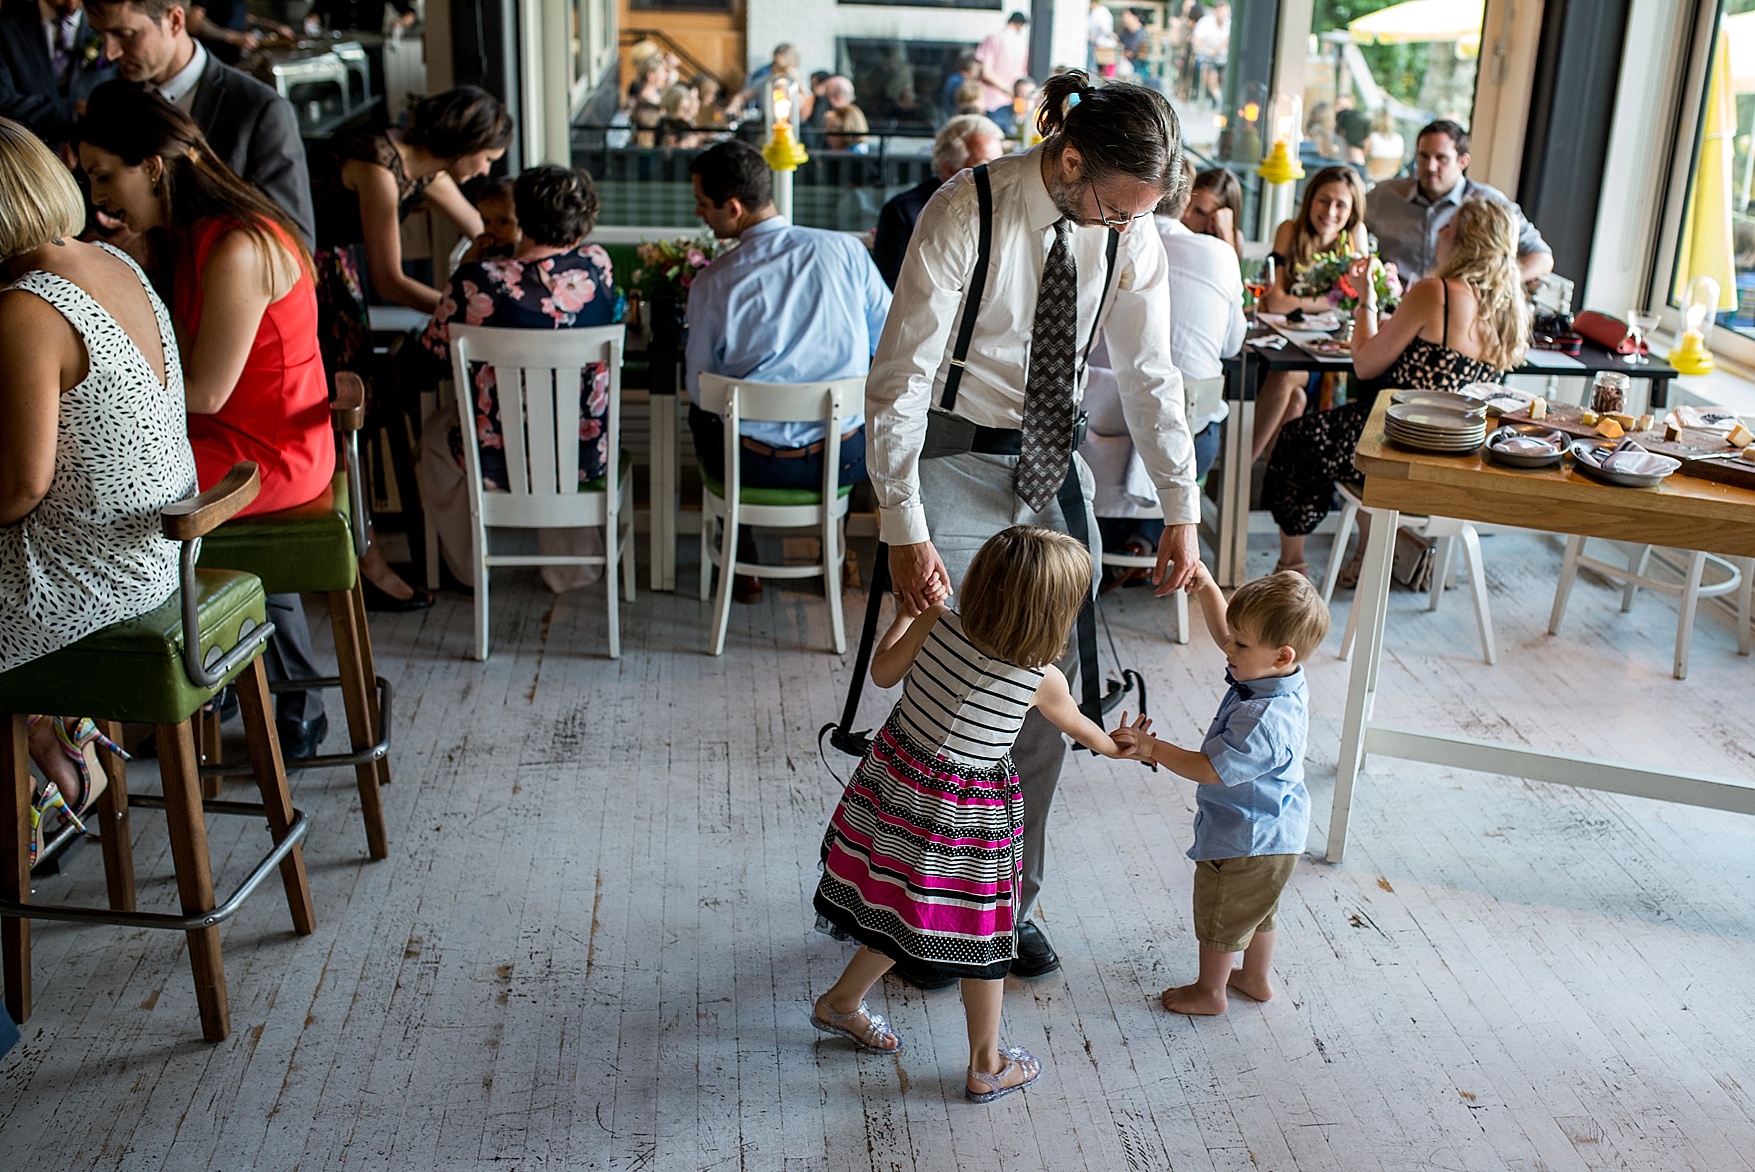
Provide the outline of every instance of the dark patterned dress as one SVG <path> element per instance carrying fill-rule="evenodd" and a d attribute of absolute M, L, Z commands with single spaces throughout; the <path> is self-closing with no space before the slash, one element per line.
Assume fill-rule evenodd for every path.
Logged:
<path fill-rule="evenodd" d="M 348 161 L 365 161 L 387 169 L 398 183 L 399 222 L 407 220 L 431 179 L 410 180 L 387 131 L 361 129 L 337 135 L 326 148 L 312 151 L 310 165 L 317 239 L 313 256 L 316 272 L 321 345 L 325 367 L 331 374 L 342 369 L 358 370 L 361 360 L 370 353 L 367 306 L 360 275 L 364 240 L 358 193 L 344 186 L 341 171 Z"/>
<path fill-rule="evenodd" d="M 1014 912 L 1022 848 L 1023 798 L 1009 752 L 1045 673 L 987 656 L 964 636 L 958 617 L 948 612 L 935 622 L 905 680 L 903 695 L 848 784 L 830 822 L 823 845 L 823 873 L 814 900 L 820 931 L 857 942 L 939 978 L 1002 979 L 1015 957 Z"/>
<path fill-rule="evenodd" d="M 1262 495 L 1281 532 L 1294 536 L 1307 535 L 1316 529 L 1333 506 L 1336 481 L 1356 474 L 1351 461 L 1379 392 L 1388 388 L 1456 391 L 1474 382 L 1501 382 L 1505 373 L 1448 347 L 1449 283 L 1444 283 L 1444 320 L 1441 344 L 1415 337 L 1383 376 L 1374 380 L 1353 380 L 1359 395 L 1338 407 L 1286 421 L 1270 456 Z"/>
<path fill-rule="evenodd" d="M 454 323 L 529 330 L 569 329 L 613 324 L 617 314 L 611 259 L 601 246 L 588 244 L 539 260 L 498 259 L 466 263 L 458 267 L 420 342 L 436 378 L 450 374 L 449 324 Z M 583 484 L 605 475 L 610 372 L 603 363 L 587 366 L 581 388 L 579 480 Z M 483 480 L 490 490 L 505 491 L 507 476 L 495 373 L 483 363 L 471 370 Z M 460 468 L 464 466 L 460 431 L 454 424 L 449 431 L 450 448 Z"/>

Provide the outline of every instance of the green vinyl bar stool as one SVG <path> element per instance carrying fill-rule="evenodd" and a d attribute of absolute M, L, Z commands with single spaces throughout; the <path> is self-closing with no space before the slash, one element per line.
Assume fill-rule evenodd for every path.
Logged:
<path fill-rule="evenodd" d="M 287 769 L 352 766 L 355 770 L 370 858 L 381 861 L 388 853 L 380 786 L 388 784 L 390 684 L 375 672 L 357 560 L 367 547 L 357 440 L 364 416 L 364 385 L 357 373 L 338 372 L 331 419 L 343 440 L 343 465 L 326 492 L 311 502 L 291 509 L 232 520 L 214 529 L 203 541 L 198 563 L 201 567 L 242 571 L 260 579 L 266 594 L 321 593 L 327 595 L 339 669 L 339 676 L 275 682 L 273 691 L 339 686 L 343 694 L 353 752 L 287 761 Z M 217 764 L 216 737 L 203 737 L 211 762 L 202 769 L 203 777 L 248 776 L 250 767 Z"/>
<path fill-rule="evenodd" d="M 156 610 L 98 631 L 73 644 L 0 675 L 0 777 L 10 802 L 10 815 L 0 820 L 0 938 L 6 1006 L 17 1023 L 31 1013 L 31 919 L 166 929 L 186 932 L 204 1039 L 220 1042 L 231 1027 L 217 924 L 232 916 L 273 870 L 279 869 L 297 935 L 314 932 L 315 916 L 300 845 L 310 823 L 292 804 L 270 707 L 261 650 L 271 632 L 261 583 L 249 574 L 195 568 L 198 540 L 243 508 L 260 491 L 256 464 L 238 463 L 215 488 L 162 510 L 163 532 L 181 544 L 181 589 Z M 100 758 L 110 782 L 97 807 L 110 908 L 31 903 L 28 871 L 30 780 L 27 714 L 90 715 L 116 740 L 121 720 L 155 724 L 163 795 L 128 795 L 123 762 L 103 749 Z M 191 717 L 235 680 L 248 739 L 248 751 L 263 803 L 202 802 Z M 165 810 L 182 914 L 136 911 L 129 814 L 134 806 Z M 205 813 L 265 817 L 274 844 L 230 898 L 216 906 L 205 822 Z"/>

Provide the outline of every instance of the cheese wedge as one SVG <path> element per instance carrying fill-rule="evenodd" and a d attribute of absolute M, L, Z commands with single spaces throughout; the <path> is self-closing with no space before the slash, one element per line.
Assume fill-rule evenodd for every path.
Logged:
<path fill-rule="evenodd" d="M 1599 416 L 1596 412 L 1589 410 L 1583 410 L 1580 421 L 1584 426 L 1593 426 L 1599 421 Z"/>
<path fill-rule="evenodd" d="M 1676 442 L 1681 440 L 1683 435 L 1681 426 L 1673 422 L 1666 422 L 1664 430 L 1664 437 L 1667 442 Z"/>
<path fill-rule="evenodd" d="M 1533 420 L 1546 419 L 1548 405 L 1545 398 L 1538 396 L 1533 399 L 1528 409 L 1528 415 Z"/>
<path fill-rule="evenodd" d="M 1744 448 L 1740 455 L 1740 459 L 1748 462 L 1755 463 L 1755 443 Z"/>
<path fill-rule="evenodd" d="M 1649 431 L 1654 427 L 1655 419 L 1654 414 L 1646 413 L 1638 417 L 1637 424 L 1637 430 L 1642 431 Z"/>
<path fill-rule="evenodd" d="M 1625 430 L 1633 429 L 1635 425 L 1635 417 L 1629 414 L 1620 412 L 1607 413 L 1606 417 L 1612 419 L 1617 423 Z"/>
<path fill-rule="evenodd" d="M 1602 418 L 1596 424 L 1594 429 L 1596 433 L 1608 439 L 1619 439 L 1625 434 L 1620 424 L 1611 418 Z"/>
<path fill-rule="evenodd" d="M 1755 443 L 1755 434 L 1740 422 L 1727 436 L 1727 442 L 1733 446 L 1742 447 Z"/>

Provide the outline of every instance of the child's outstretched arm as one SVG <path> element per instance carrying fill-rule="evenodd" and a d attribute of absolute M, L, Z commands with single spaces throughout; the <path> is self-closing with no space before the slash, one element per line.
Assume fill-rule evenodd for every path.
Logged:
<path fill-rule="evenodd" d="M 1216 644 L 1223 648 L 1228 640 L 1227 604 L 1208 567 L 1202 562 L 1197 564 L 1188 584 L 1185 589 L 1197 602 L 1201 609 L 1207 629 Z"/>
<path fill-rule="evenodd" d="M 890 687 L 900 682 L 908 672 L 933 625 L 946 609 L 943 605 L 931 607 L 917 616 L 911 613 L 898 599 L 896 616 L 874 652 L 870 670 L 871 680 L 880 687 Z"/>
<path fill-rule="evenodd" d="M 1184 749 L 1154 736 L 1150 731 L 1149 722 L 1123 726 L 1115 731 L 1113 738 L 1126 757 L 1159 764 L 1184 777 L 1202 784 L 1217 784 L 1222 780 L 1212 765 L 1209 757 L 1204 753 Z"/>
<path fill-rule="evenodd" d="M 1082 713 L 1073 699 L 1067 679 L 1057 666 L 1050 664 L 1044 667 L 1044 677 L 1032 703 L 1050 722 L 1088 749 L 1108 757 L 1120 757 L 1125 754 L 1114 738 Z"/>

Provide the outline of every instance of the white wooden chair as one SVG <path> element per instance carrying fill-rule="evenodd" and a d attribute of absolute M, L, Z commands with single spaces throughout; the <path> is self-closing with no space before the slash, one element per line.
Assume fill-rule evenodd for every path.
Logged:
<path fill-rule="evenodd" d="M 1448 518 L 1402 515 L 1402 526 L 1436 540 L 1437 545 L 1429 592 L 1428 611 L 1436 611 L 1444 589 L 1452 578 L 1457 543 L 1461 544 L 1472 593 L 1484 661 L 1490 665 L 1496 663 L 1496 646 L 1492 626 L 1479 536 L 1481 529 L 1475 523 Z M 1343 507 L 1322 589 L 1323 602 L 1328 602 L 1336 588 L 1348 541 L 1355 526 L 1362 502 L 1353 486 L 1342 482 L 1337 485 Z M 1339 654 L 1342 660 L 1350 659 L 1357 627 L 1358 597 L 1355 593 Z"/>
<path fill-rule="evenodd" d="M 1626 545 L 1627 561 L 1625 568 L 1583 555 L 1586 538 L 1575 535 L 1568 539 L 1547 632 L 1557 635 L 1578 570 L 1585 566 L 1605 577 L 1623 584 L 1621 612 L 1628 613 L 1641 586 L 1678 595 L 1680 602 L 1673 665 L 1674 679 L 1686 679 L 1692 631 L 1698 599 L 1736 593 L 1739 655 L 1751 655 L 1751 585 L 1755 578 L 1755 558 L 1727 558 L 1698 551 L 1689 551 L 1688 567 L 1681 582 L 1652 578 L 1647 572 L 1654 547 L 1650 545 Z M 1703 582 L 1705 566 L 1710 561 L 1724 576 L 1712 584 Z"/>
<path fill-rule="evenodd" d="M 723 417 L 725 482 L 720 483 L 703 473 L 700 598 L 707 600 L 712 566 L 721 570 L 708 653 L 722 655 L 729 619 L 733 577 L 740 574 L 779 579 L 823 578 L 835 655 L 845 654 L 846 646 L 841 594 L 841 575 L 845 552 L 840 525 L 847 513 L 850 485 L 840 484 L 838 453 L 845 420 L 863 409 L 864 377 L 802 384 L 770 384 L 699 374 L 701 408 Z M 740 428 L 743 421 L 821 423 L 826 428 L 821 489 L 773 489 L 742 486 Z M 821 534 L 822 560 L 809 566 L 769 566 L 735 560 L 739 525 L 817 529 Z"/>
<path fill-rule="evenodd" d="M 628 602 L 636 597 L 630 467 L 620 449 L 620 388 L 625 327 L 619 325 L 563 330 L 518 330 L 453 324 L 449 329 L 452 360 L 470 511 L 475 622 L 474 658 L 485 661 L 489 651 L 488 607 L 489 569 L 497 565 L 602 565 L 606 574 L 609 657 L 620 657 L 618 576 Z M 608 363 L 610 386 L 606 421 L 606 476 L 585 486 L 579 482 L 580 387 L 585 367 L 596 362 Z M 476 431 L 470 366 L 485 362 L 495 373 L 509 492 L 484 491 Z M 492 554 L 489 548 L 489 528 L 554 529 L 601 525 L 604 532 L 604 553 L 592 556 Z"/>
<path fill-rule="evenodd" d="M 1192 433 L 1196 420 L 1209 418 L 1216 412 L 1224 397 L 1225 381 L 1222 377 L 1211 379 L 1184 382 L 1185 410 Z M 1189 643 L 1189 611 L 1187 591 L 1177 591 L 1170 596 L 1172 605 L 1171 620 L 1172 624 L 1171 637 L 1176 644 Z M 1156 551 L 1146 555 L 1119 554 L 1103 551 L 1101 559 L 1103 567 L 1155 568 L 1157 560 Z M 1161 508 L 1155 506 L 1135 515 L 1143 519 L 1162 518 Z"/>

